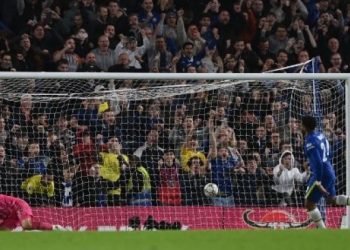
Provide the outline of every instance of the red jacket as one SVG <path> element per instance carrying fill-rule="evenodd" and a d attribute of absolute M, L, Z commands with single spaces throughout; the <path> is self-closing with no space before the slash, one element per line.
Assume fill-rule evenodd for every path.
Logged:
<path fill-rule="evenodd" d="M 94 145 L 92 144 L 84 144 L 80 143 L 73 146 L 73 153 L 75 158 L 79 160 L 80 164 L 80 169 L 83 173 L 83 175 L 88 175 L 89 170 L 93 164 L 97 163 L 96 156 L 96 150 Z"/>
<path fill-rule="evenodd" d="M 181 205 L 181 193 L 178 170 L 179 168 L 178 164 L 174 163 L 173 166 L 169 167 L 164 165 L 160 168 L 159 172 L 160 180 L 160 186 L 158 189 L 158 198 L 160 202 L 164 205 Z"/>

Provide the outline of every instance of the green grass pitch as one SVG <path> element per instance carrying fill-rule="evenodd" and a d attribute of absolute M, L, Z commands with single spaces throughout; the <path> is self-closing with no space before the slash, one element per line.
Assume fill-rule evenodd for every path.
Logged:
<path fill-rule="evenodd" d="M 0 232 L 0 250 L 38 250 L 42 249 L 57 250 L 107 250 L 111 249 L 115 250 L 119 249 L 126 250 L 132 249 L 139 250 L 192 250 L 196 249 L 205 250 L 218 250 L 235 249 L 244 250 L 248 249 L 265 250 L 285 250 L 289 249 L 302 250 L 334 250 L 339 249 L 344 250 L 350 248 L 350 230 L 279 230 L 233 230 L 231 231 L 168 231 L 146 232 L 20 232 L 16 233 L 6 232 Z"/>

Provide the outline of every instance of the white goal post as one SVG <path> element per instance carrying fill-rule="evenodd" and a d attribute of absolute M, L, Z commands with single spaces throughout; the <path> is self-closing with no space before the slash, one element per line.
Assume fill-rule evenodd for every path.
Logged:
<path fill-rule="evenodd" d="M 135 95 L 135 100 L 148 100 L 152 98 L 152 95 L 159 97 L 182 95 L 186 93 L 195 93 L 200 92 L 202 87 L 206 91 L 218 90 L 222 89 L 224 93 L 235 82 L 243 83 L 242 89 L 246 88 L 244 83 L 248 82 L 250 83 L 261 82 L 290 81 L 310 83 L 310 89 L 315 81 L 321 81 L 320 88 L 323 88 L 322 81 L 327 82 L 326 86 L 332 86 L 329 81 L 342 81 L 345 88 L 345 115 L 344 119 L 345 129 L 345 156 L 346 170 L 343 177 L 345 179 L 343 188 L 347 195 L 350 195 L 350 113 L 349 109 L 350 105 L 350 74 L 331 73 L 327 74 L 311 73 L 307 74 L 291 73 L 247 73 L 241 74 L 219 73 L 204 73 L 198 74 L 176 73 L 73 73 L 27 72 L 0 72 L 0 100 L 6 93 L 6 98 L 12 95 L 16 97 L 16 86 L 4 85 L 2 81 L 14 81 L 14 85 L 17 79 L 24 80 L 64 81 L 65 85 L 67 81 L 84 80 L 106 80 L 105 87 L 102 92 L 98 92 L 106 95 L 112 101 L 113 97 L 118 98 L 115 94 L 116 89 L 113 84 L 108 84 L 109 79 L 115 81 L 130 80 L 148 81 L 148 87 L 141 93 L 134 93 L 133 89 L 122 89 L 127 97 Z M 284 221 L 277 221 L 276 224 L 270 225 L 271 221 L 266 221 L 256 222 L 258 218 L 253 216 L 251 220 L 255 227 L 271 227 L 276 228 L 283 227 L 293 227 L 291 222 L 286 226 Z M 350 228 L 350 208 L 346 207 L 346 212 L 341 225 L 344 228 Z M 179 82 L 181 84 L 175 85 L 168 91 L 166 85 L 159 87 L 160 84 L 165 83 L 170 80 Z M 153 82 L 157 83 L 159 88 L 155 90 L 148 97 L 147 90 L 152 87 Z M 73 93 L 61 93 L 55 97 L 53 92 L 55 100 L 59 100 L 61 94 L 63 98 L 69 98 Z M 274 84 L 264 84 L 258 87 L 263 91 L 269 91 L 268 87 Z M 293 83 L 293 86 L 287 84 L 286 88 L 292 89 L 297 88 L 297 84 Z M 302 111 L 302 103 L 297 103 L 298 110 Z M 52 97 L 44 94 L 44 98 L 50 101 Z M 313 105 L 320 101 L 313 98 Z M 85 99 L 84 95 L 76 98 L 81 100 Z M 57 210 L 51 214 L 59 214 L 61 210 Z M 249 207 L 244 201 L 242 207 Z M 97 97 L 96 90 L 92 97 L 93 98 Z M 244 216 L 249 217 L 249 211 Z M 250 92 L 251 88 L 243 91 Z M 306 84 L 301 87 L 307 89 Z M 237 90 L 229 89 L 233 93 Z M 177 209 L 175 213 L 181 213 Z M 334 105 L 341 105 L 338 102 Z M 206 224 L 205 226 L 198 228 L 206 228 Z M 206 82 L 210 85 L 205 86 Z M 206 116 L 210 114 L 202 114 Z M 212 145 L 212 140 L 209 144 Z M 20 91 L 21 94 L 25 94 Z M 283 225 L 277 224 L 282 223 Z"/>

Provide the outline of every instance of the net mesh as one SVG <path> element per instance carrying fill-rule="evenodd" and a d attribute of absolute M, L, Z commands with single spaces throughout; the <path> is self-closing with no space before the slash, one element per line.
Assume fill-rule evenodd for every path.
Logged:
<path fill-rule="evenodd" d="M 141 224 L 146 228 L 179 228 L 186 225 L 192 228 L 202 228 L 287 227 L 307 227 L 307 216 L 303 208 L 305 181 L 309 175 L 303 152 L 303 137 L 300 126 L 300 118 L 307 113 L 317 116 L 320 129 L 326 134 L 331 145 L 337 180 L 337 193 L 345 193 L 345 115 L 344 82 L 340 81 L 299 80 L 291 81 L 173 80 L 108 80 L 2 79 L 0 83 L 0 159 L 1 163 L 0 192 L 26 199 L 42 219 L 68 226 L 95 229 L 99 226 L 134 227 Z M 324 206 L 321 202 L 320 207 L 329 226 L 339 227 L 344 210 Z M 292 151 L 291 171 L 279 166 L 282 154 L 287 151 Z M 219 194 L 205 197 L 203 188 L 208 183 L 215 183 L 219 189 Z"/>

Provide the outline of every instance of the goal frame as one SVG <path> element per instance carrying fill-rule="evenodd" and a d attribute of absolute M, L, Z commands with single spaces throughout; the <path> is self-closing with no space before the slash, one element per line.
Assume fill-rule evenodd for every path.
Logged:
<path fill-rule="evenodd" d="M 186 73 L 108 73 L 64 72 L 0 72 L 0 79 L 71 79 L 89 79 L 122 80 L 345 80 L 345 107 L 346 141 L 346 194 L 350 195 L 350 73 L 268 73 L 196 73 L 192 74 Z M 350 228 L 350 205 L 346 209 L 346 214 L 342 222 L 342 228 Z"/>

